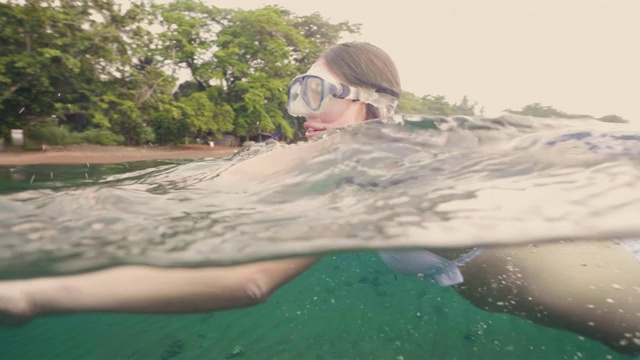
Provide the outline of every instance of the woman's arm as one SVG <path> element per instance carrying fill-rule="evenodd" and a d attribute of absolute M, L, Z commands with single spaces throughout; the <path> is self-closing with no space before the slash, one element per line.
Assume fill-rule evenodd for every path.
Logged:
<path fill-rule="evenodd" d="M 0 323 L 11 324 L 23 323 L 38 315 L 61 313 L 92 312 L 178 313 L 201 312 L 250 306 L 264 302 L 277 289 L 316 263 L 320 257 L 301 257 L 266 261 L 225 267 L 191 268 L 174 268 L 168 269 L 143 266 L 125 266 L 77 275 L 0 282 Z"/>

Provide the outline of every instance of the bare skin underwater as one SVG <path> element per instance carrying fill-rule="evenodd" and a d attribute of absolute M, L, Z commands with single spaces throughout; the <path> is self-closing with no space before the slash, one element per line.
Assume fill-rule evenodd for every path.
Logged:
<path fill-rule="evenodd" d="M 454 289 L 476 306 L 487 311 L 508 313 L 519 316 L 538 324 L 573 332 L 601 342 L 620 353 L 640 354 L 640 263 L 634 255 L 615 241 L 569 241 L 528 245 L 505 246 L 485 249 L 478 257 L 461 268 L 466 281 Z"/>

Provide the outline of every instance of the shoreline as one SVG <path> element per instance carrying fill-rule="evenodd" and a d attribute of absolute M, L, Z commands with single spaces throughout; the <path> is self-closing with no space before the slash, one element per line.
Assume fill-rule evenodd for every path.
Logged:
<path fill-rule="evenodd" d="M 75 146 L 57 147 L 44 151 L 28 151 L 12 152 L 8 151 L 0 152 L 0 166 L 55 164 L 80 164 L 85 163 L 106 164 L 153 160 L 187 159 L 222 158 L 233 155 L 241 147 L 231 147 L 217 146 L 212 148 L 207 145 L 197 145 L 138 147 L 90 145 L 73 145 Z"/>

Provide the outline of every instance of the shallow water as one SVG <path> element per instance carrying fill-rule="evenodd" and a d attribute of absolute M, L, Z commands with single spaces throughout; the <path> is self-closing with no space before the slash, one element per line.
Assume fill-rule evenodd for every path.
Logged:
<path fill-rule="evenodd" d="M 437 286 L 414 277 L 398 276 L 397 280 L 374 253 L 359 253 L 326 257 L 308 271 L 280 290 L 265 304 L 247 309 L 191 315 L 116 315 L 94 314 L 44 318 L 20 329 L 0 329 L 0 347 L 3 359 L 22 360 L 131 359 L 142 360 L 257 359 L 327 360 L 344 359 L 497 359 L 629 359 L 596 342 L 572 333 L 538 326 L 514 316 L 484 312 L 467 303 L 450 288 Z"/>
<path fill-rule="evenodd" d="M 622 310 L 640 313 L 637 277 L 638 240 L 609 240 L 640 237 L 640 128 L 627 124 L 606 124 L 591 120 L 537 119 L 511 116 L 495 119 L 396 117 L 329 134 L 315 143 L 288 146 L 268 144 L 244 150 L 230 159 L 138 162 L 125 164 L 0 167 L 0 279 L 61 274 L 130 263 L 165 266 L 226 264 L 289 255 L 406 246 L 453 248 L 484 245 L 483 261 L 507 259 L 504 274 L 477 280 L 473 261 L 467 265 L 465 285 L 499 287 L 508 278 L 525 276 L 530 285 L 536 281 L 505 247 L 486 246 L 522 244 L 518 254 L 542 259 L 533 269 L 571 294 L 573 277 L 595 280 L 580 284 L 595 290 L 588 308 L 623 323 Z M 77 315 L 39 319 L 20 329 L 0 330 L 0 358 L 17 359 L 341 359 L 622 359 L 626 357 L 585 336 L 535 325 L 515 316 L 479 310 L 449 287 L 441 287 L 416 277 L 396 275 L 371 251 L 329 256 L 279 291 L 264 305 L 248 309 L 186 316 L 106 315 Z M 606 239 L 601 248 L 579 243 L 575 258 L 555 251 L 571 249 L 574 239 Z M 604 256 L 606 251 L 623 249 L 634 264 L 629 268 Z M 640 342 L 636 331 L 615 340 Z M 561 248 L 543 247 L 535 243 L 557 244 L 563 239 Z M 507 296 L 515 308 L 525 299 Z M 610 276 L 598 281 L 593 270 Z M 554 307 L 538 308 L 542 316 Z M 591 319 L 584 319 L 586 331 L 590 331 Z"/>
<path fill-rule="evenodd" d="M 39 166 L 4 168 L 0 173 L 4 195 L 0 195 L 0 272 L 5 278 L 71 272 L 129 263 L 175 266 L 179 265 L 198 266 L 248 261 L 263 258 L 353 249 L 375 249 L 389 247 L 460 247 L 487 244 L 531 243 L 566 239 L 601 239 L 639 236 L 640 228 L 640 128 L 627 124 L 611 124 L 590 120 L 539 119 L 511 116 L 496 119 L 444 118 L 397 116 L 330 134 L 316 143 L 287 146 L 270 144 L 246 150 L 232 158 L 184 162 L 155 162 L 108 165 L 81 165 L 58 168 Z"/>

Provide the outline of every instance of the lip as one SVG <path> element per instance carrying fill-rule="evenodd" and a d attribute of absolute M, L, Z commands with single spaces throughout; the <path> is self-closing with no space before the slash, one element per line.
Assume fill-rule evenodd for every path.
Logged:
<path fill-rule="evenodd" d="M 307 138 L 311 138 L 316 136 L 320 134 L 327 129 L 326 128 L 326 127 L 321 126 L 311 123 L 306 122 L 303 126 L 304 127 L 306 131 L 305 135 Z"/>

